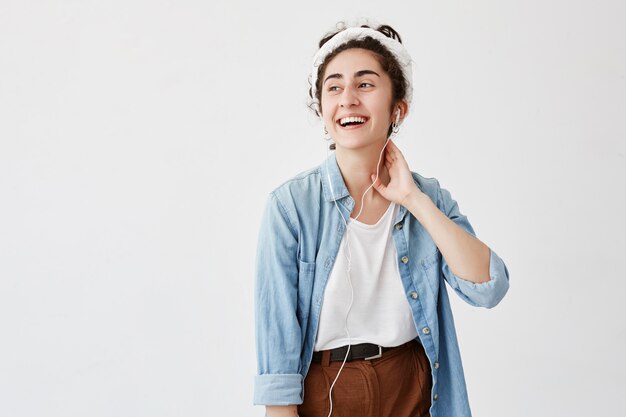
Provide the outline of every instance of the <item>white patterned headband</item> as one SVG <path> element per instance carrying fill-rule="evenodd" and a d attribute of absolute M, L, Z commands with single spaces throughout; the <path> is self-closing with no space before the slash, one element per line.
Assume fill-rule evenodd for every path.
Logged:
<path fill-rule="evenodd" d="M 386 36 L 382 33 L 376 30 L 370 28 L 356 27 L 351 27 L 338 33 L 328 40 L 318 51 L 313 58 L 312 79 L 312 95 L 316 103 L 317 101 L 316 95 L 317 91 L 316 86 L 319 66 L 325 61 L 326 57 L 341 45 L 353 39 L 362 39 L 368 36 L 373 38 L 378 41 L 391 52 L 401 66 L 406 83 L 406 100 L 410 105 L 413 93 L 412 80 L 412 60 L 408 52 L 400 42 Z"/>

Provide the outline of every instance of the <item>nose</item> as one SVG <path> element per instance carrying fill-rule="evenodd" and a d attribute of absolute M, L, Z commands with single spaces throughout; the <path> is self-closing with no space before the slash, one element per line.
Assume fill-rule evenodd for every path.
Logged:
<path fill-rule="evenodd" d="M 359 101 L 356 92 L 352 86 L 346 86 L 341 94 L 341 97 L 339 103 L 341 107 L 348 107 L 352 105 L 358 105 Z"/>

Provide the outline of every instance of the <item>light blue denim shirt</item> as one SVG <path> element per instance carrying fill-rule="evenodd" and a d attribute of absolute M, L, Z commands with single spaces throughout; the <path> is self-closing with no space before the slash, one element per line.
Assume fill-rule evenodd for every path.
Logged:
<path fill-rule="evenodd" d="M 302 404 L 304 399 L 304 381 L 310 366 L 327 281 L 337 255 L 346 226 L 335 206 L 334 199 L 347 220 L 354 207 L 354 202 L 347 189 L 336 161 L 336 154 L 332 152 L 325 162 L 286 181 L 270 192 L 263 213 L 258 239 L 255 274 L 255 327 L 257 362 L 257 374 L 254 381 L 254 405 L 279 405 Z M 399 269 L 405 295 L 411 308 L 419 339 L 428 357 L 433 381 L 430 412 L 433 417 L 467 417 L 471 415 L 453 317 L 444 280 L 461 298 L 472 306 L 492 308 L 500 302 L 509 288 L 509 274 L 503 260 L 490 248 L 490 282 L 475 283 L 462 279 L 453 273 L 428 232 L 406 208 L 401 206 L 393 222 L 392 235 L 396 247 Z M 466 216 L 460 212 L 457 203 L 446 189 L 441 188 L 437 179 L 424 177 L 412 171 L 414 182 L 451 220 L 472 235 L 476 235 Z M 330 188 L 328 173 L 332 183 L 334 198 Z"/>

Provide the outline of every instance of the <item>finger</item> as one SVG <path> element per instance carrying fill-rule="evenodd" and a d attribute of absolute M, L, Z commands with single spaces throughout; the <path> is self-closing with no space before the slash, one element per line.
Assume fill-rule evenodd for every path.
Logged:
<path fill-rule="evenodd" d="M 395 143 L 392 143 L 392 144 L 391 148 L 394 153 L 401 153 L 400 149 L 399 149 Z M 391 140 L 390 142 L 392 142 Z"/>
<path fill-rule="evenodd" d="M 371 179 L 374 187 L 377 188 L 378 188 L 381 183 L 380 178 L 377 178 L 375 174 L 371 174 Z"/>

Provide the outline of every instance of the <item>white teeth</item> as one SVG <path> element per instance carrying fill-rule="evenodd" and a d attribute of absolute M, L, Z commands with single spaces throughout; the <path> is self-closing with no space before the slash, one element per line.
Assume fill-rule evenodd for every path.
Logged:
<path fill-rule="evenodd" d="M 365 123 L 366 119 L 365 117 L 356 116 L 354 117 L 348 117 L 340 119 L 340 123 L 343 127 L 344 126 L 348 123 L 352 122 L 353 123 Z"/>

